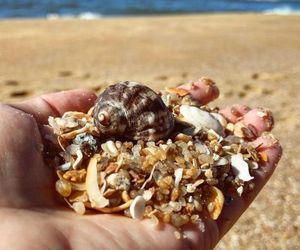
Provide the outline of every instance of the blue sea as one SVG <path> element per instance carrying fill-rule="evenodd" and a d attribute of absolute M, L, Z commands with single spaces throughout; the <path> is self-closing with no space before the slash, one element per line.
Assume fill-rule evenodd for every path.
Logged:
<path fill-rule="evenodd" d="M 204 13 L 227 12 L 257 12 L 277 14 L 291 14 L 300 12 L 300 0 L 224 0 L 84 0 L 0 0 L 0 18 L 59 18 L 76 17 L 86 19 L 90 19 L 105 16 L 143 15 L 171 14 L 186 13 Z"/>

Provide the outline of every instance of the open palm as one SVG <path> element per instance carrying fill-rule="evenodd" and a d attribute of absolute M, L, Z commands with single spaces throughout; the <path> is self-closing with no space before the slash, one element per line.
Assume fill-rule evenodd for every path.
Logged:
<path fill-rule="evenodd" d="M 141 221 L 132 220 L 123 216 L 102 214 L 79 216 L 59 202 L 56 197 L 54 186 L 55 180 L 54 171 L 45 164 L 43 158 L 43 147 L 41 131 L 49 116 L 60 116 L 65 112 L 71 110 L 86 112 L 94 103 L 96 96 L 92 92 L 80 90 L 70 91 L 44 95 L 25 102 L 11 105 L 0 105 L 0 196 L 0 249 L 212 249 L 220 239 L 231 227 L 252 201 L 271 175 L 280 157 L 281 149 L 278 143 L 269 138 L 259 137 L 255 143 L 264 145 L 260 147 L 268 156 L 268 161 L 256 175 L 256 186 L 255 190 L 243 198 L 235 197 L 231 203 L 225 206 L 220 218 L 216 221 L 203 218 L 205 225 L 204 233 L 194 225 L 187 225 L 185 229 L 186 239 L 176 240 L 174 236 L 174 228 L 170 225 L 162 225 L 154 229 L 147 220 Z M 257 120 L 252 123 L 259 131 L 264 129 L 264 120 Z M 208 92 L 203 98 L 213 99 L 212 93 Z M 232 116 L 226 108 L 222 114 L 228 117 Z"/>

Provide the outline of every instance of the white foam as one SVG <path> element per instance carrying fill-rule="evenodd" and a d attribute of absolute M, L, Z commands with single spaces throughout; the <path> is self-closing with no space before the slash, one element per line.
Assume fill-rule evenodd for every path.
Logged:
<path fill-rule="evenodd" d="M 296 9 L 292 8 L 289 6 L 281 6 L 283 7 L 279 7 L 265 10 L 264 13 L 267 14 L 286 15 L 297 14 L 300 14 L 300 9 Z"/>
<path fill-rule="evenodd" d="M 101 14 L 90 12 L 83 12 L 77 15 L 65 14 L 61 14 L 51 13 L 47 15 L 47 19 L 50 20 L 55 20 L 59 19 L 66 20 L 75 19 L 88 20 L 92 20 L 101 18 L 102 16 Z"/>

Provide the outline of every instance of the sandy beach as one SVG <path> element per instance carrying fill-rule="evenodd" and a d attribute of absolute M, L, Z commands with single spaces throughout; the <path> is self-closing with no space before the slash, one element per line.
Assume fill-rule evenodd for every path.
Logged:
<path fill-rule="evenodd" d="M 167 86 L 172 86 L 194 80 L 202 76 L 208 76 L 216 81 L 221 91 L 220 98 L 213 104 L 221 107 L 238 102 L 248 104 L 252 107 L 261 106 L 270 108 L 273 112 L 276 123 L 274 133 L 281 141 L 284 150 L 283 157 L 274 175 L 263 191 L 240 220 L 215 249 L 299 249 L 300 211 L 300 132 L 300 105 L 298 99 L 300 95 L 300 16 L 280 16 L 249 14 L 195 15 L 123 18 L 106 18 L 95 20 L 22 20 L 0 21 L 0 102 L 15 102 L 48 92 L 77 88 L 87 88 L 99 92 L 106 86 L 120 80 L 133 80 L 143 82 L 157 89 Z"/>

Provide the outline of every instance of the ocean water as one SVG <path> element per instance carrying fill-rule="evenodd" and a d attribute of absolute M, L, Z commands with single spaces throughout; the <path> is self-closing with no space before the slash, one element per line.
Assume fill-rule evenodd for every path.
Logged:
<path fill-rule="evenodd" d="M 85 19 L 90 19 L 102 16 L 144 15 L 182 13 L 196 13 L 219 12 L 257 12 L 283 14 L 300 13 L 300 0 L 0 0 L 0 18 L 27 18 L 32 17 L 36 18 L 41 17 L 47 18 L 70 17 L 77 17 Z"/>

